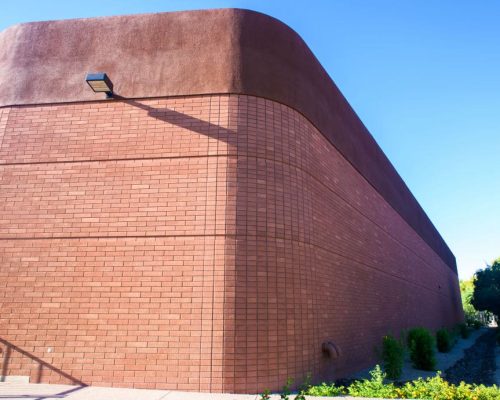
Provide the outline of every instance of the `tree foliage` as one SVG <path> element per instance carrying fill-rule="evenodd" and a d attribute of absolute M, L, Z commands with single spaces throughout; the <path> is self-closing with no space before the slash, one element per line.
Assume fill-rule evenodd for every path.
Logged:
<path fill-rule="evenodd" d="M 474 291 L 471 300 L 471 304 L 478 310 L 491 312 L 498 318 L 500 315 L 500 258 L 498 258 L 493 263 L 483 270 L 476 271 L 474 282 Z"/>
<path fill-rule="evenodd" d="M 477 314 L 477 311 L 471 303 L 471 301 L 474 291 L 474 282 L 472 278 L 468 280 L 460 280 L 460 290 L 461 294 L 464 313 L 467 319 L 470 319 Z"/>

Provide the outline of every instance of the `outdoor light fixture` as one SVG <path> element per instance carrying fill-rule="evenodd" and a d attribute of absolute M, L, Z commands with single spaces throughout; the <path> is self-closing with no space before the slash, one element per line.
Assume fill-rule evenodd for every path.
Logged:
<path fill-rule="evenodd" d="M 109 78 L 106 73 L 89 73 L 86 77 L 86 81 L 93 91 L 97 93 L 101 92 L 106 93 L 107 98 L 113 97 L 113 84 Z"/>

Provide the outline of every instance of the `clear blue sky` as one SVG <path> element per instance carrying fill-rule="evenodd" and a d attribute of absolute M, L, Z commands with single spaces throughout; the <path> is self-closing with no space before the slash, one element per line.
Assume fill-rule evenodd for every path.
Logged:
<path fill-rule="evenodd" d="M 468 278 L 476 270 L 500 255 L 500 2 L 495 0 L 469 1 L 458 0 L 422 1 L 382 0 L 330 0 L 302 1 L 254 0 L 158 1 L 107 0 L 65 1 L 16 0 L 1 2 L 0 30 L 18 22 L 206 8 L 237 7 L 257 10 L 278 18 L 296 30 L 305 40 L 337 84 L 399 172 L 457 257 L 460 278 Z"/>

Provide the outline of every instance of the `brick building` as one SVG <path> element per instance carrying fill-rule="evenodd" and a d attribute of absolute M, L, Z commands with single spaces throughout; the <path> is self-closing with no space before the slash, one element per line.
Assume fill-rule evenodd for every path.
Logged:
<path fill-rule="evenodd" d="M 435 328 L 454 325 L 463 318 L 454 256 L 377 144 L 301 38 L 281 22 L 256 12 L 227 9 L 30 23 L 14 26 L 0 33 L 0 339 L 3 375 L 30 376 L 32 382 L 79 382 L 87 384 L 222 392 L 252 392 L 280 387 L 289 376 L 299 380 L 309 372 L 317 379 L 337 378 L 375 362 L 374 348 L 385 334 L 420 325 Z M 107 72 L 114 84 L 116 96 L 110 100 L 94 93 L 85 83 L 86 72 Z"/>

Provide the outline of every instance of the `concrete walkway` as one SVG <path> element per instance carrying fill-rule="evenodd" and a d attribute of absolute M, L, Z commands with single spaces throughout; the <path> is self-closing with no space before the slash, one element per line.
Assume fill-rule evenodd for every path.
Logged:
<path fill-rule="evenodd" d="M 114 388 L 91 386 L 86 387 L 66 385 L 40 384 L 16 383 L 7 383 L 0 383 L 0 399 L 19 400 L 23 399 L 40 400 L 51 400 L 55 399 L 76 400 L 186 400 L 254 400 L 259 397 L 255 395 L 234 395 L 184 392 L 161 390 L 132 389 L 124 388 Z"/>
<path fill-rule="evenodd" d="M 66 385 L 42 384 L 35 384 L 12 382 L 0 383 L 0 400 L 21 400 L 25 399 L 34 400 L 53 400 L 57 399 L 72 400 L 256 400 L 261 397 L 258 395 L 203 393 L 157 390 L 114 388 L 90 386 L 86 387 Z M 307 396 L 308 399 L 323 400 L 332 399 L 332 397 L 317 397 Z M 271 400 L 279 400 L 279 395 L 272 395 Z M 354 399 L 350 397 L 343 397 L 343 399 Z M 290 398 L 293 399 L 295 396 L 291 394 Z"/>

